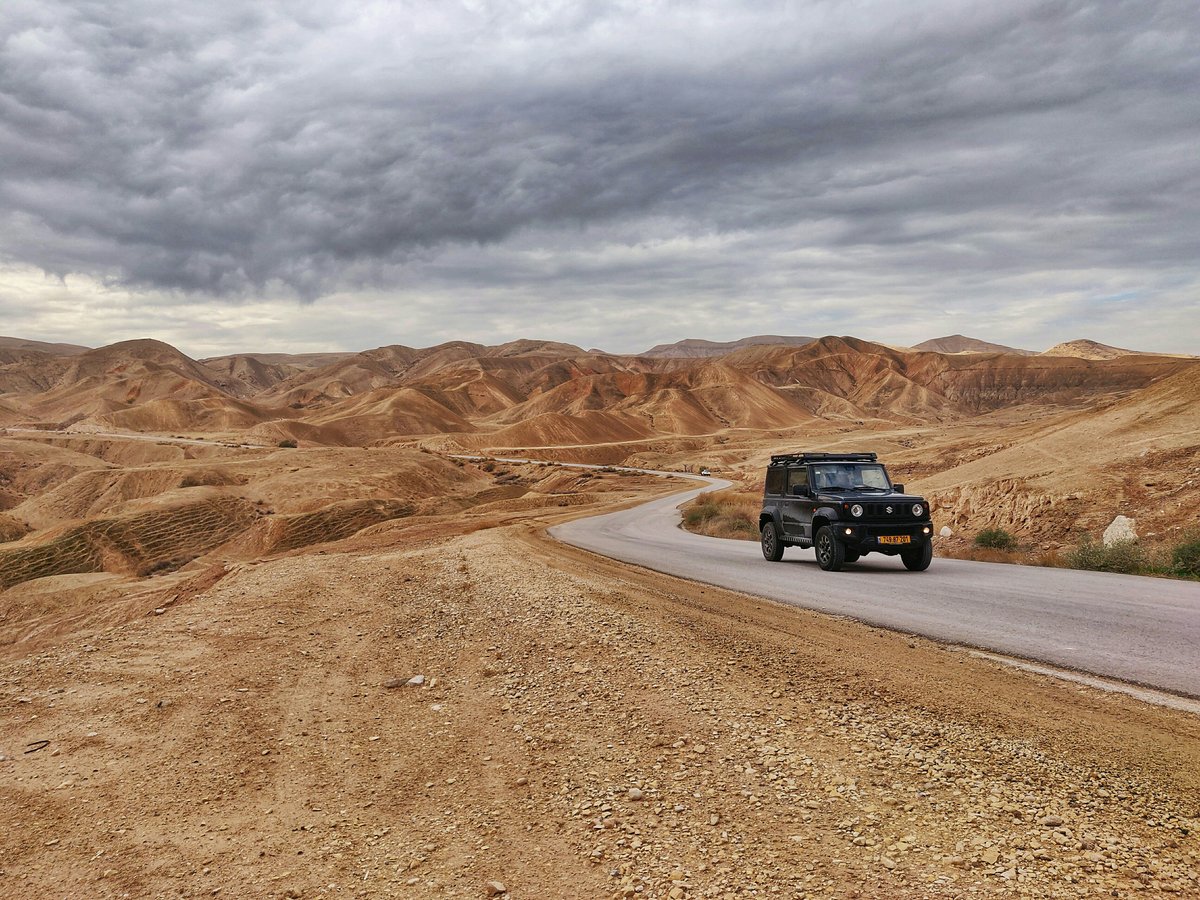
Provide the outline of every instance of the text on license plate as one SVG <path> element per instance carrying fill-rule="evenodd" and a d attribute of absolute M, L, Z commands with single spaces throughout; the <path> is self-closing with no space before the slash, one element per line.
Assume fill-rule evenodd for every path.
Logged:
<path fill-rule="evenodd" d="M 911 542 L 911 537 L 908 535 L 897 535 L 891 536 L 886 535 L 877 537 L 880 544 L 907 544 Z"/>

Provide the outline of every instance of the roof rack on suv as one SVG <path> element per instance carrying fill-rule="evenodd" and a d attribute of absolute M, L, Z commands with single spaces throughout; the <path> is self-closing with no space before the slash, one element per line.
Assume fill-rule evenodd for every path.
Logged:
<path fill-rule="evenodd" d="M 772 455 L 770 465 L 804 464 L 810 462 L 877 462 L 877 456 L 875 452 L 857 453 L 843 453 L 809 452 L 802 451 L 794 453 Z"/>

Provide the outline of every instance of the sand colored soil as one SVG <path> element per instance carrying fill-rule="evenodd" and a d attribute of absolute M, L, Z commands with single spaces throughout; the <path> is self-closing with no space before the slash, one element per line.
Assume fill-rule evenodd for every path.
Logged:
<path fill-rule="evenodd" d="M 0 896 L 484 897 L 495 881 L 512 897 L 1085 897 L 1200 893 L 1196 811 L 1200 806 L 1200 721 L 1194 716 L 995 666 L 945 647 L 610 563 L 551 542 L 539 530 L 565 511 L 548 492 L 543 505 L 503 515 L 397 519 L 317 550 L 194 572 L 192 589 L 130 621 L 79 631 L 0 664 L 0 830 Z M 664 485 L 598 474 L 594 499 L 619 505 Z M 105 598 L 103 575 L 82 588 Z"/>

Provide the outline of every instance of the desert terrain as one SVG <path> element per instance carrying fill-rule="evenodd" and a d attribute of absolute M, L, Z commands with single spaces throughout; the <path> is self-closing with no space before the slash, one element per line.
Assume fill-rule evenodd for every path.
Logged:
<path fill-rule="evenodd" d="M 1196 526 L 1200 493 L 1200 359 L 1121 352 L 1080 341 L 1042 354 L 956 341 L 907 350 L 843 337 L 667 346 L 633 357 L 538 341 L 295 356 L 261 353 L 197 361 L 160 342 L 137 340 L 100 348 L 0 340 L 0 830 L 0 896 L 727 897 L 1200 896 L 1200 717 L 1006 667 L 952 648 L 613 563 L 551 541 L 547 525 L 681 489 L 672 479 L 554 466 L 555 461 L 694 471 L 707 465 L 753 493 L 768 455 L 780 449 L 875 449 L 910 490 L 924 492 L 957 542 L 997 525 L 1048 551 L 1102 531 L 1117 513 L 1133 517 L 1143 538 L 1168 540 Z M 458 459 L 453 454 L 534 457 L 541 465 Z"/>

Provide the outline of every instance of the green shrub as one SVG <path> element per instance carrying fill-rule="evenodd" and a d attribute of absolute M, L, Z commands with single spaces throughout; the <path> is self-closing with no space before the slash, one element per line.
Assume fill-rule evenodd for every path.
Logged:
<path fill-rule="evenodd" d="M 1184 540 L 1173 548 L 1171 556 L 1171 565 L 1172 573 L 1182 577 L 1200 577 L 1200 534 L 1191 534 L 1186 536 Z"/>
<path fill-rule="evenodd" d="M 974 540 L 976 546 L 992 549 L 1003 550 L 1014 550 L 1017 546 L 1017 540 L 1013 535 L 1001 528 L 988 528 L 978 533 Z"/>
<path fill-rule="evenodd" d="M 1069 568 L 1128 574 L 1137 574 L 1145 572 L 1152 568 L 1146 553 L 1136 540 L 1116 542 L 1110 545 L 1096 544 L 1088 537 L 1065 556 Z"/>

